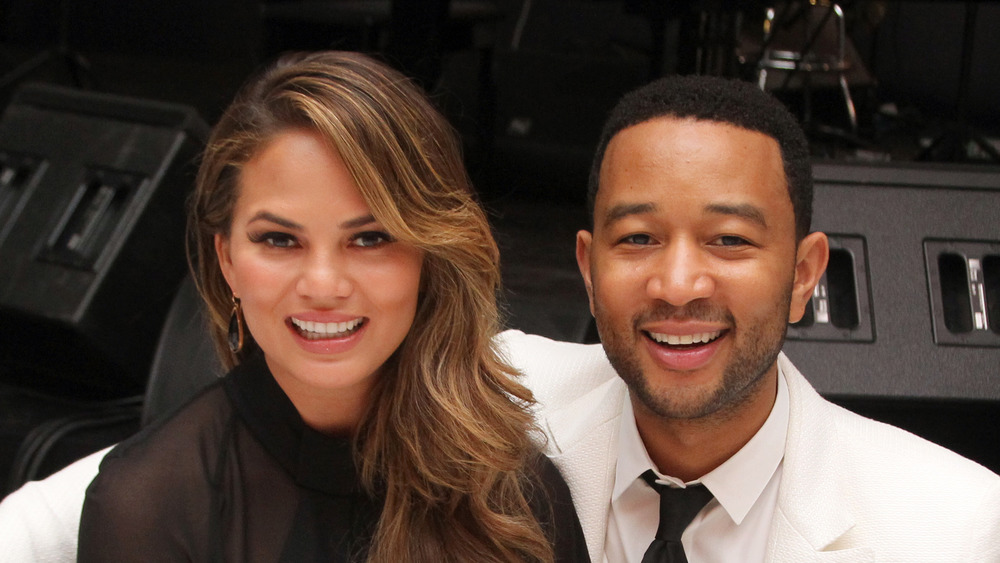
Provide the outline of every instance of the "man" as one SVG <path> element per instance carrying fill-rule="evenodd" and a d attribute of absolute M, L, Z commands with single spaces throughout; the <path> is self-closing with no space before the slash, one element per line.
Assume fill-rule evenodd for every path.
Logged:
<path fill-rule="evenodd" d="M 821 399 L 780 351 L 787 322 L 799 319 L 827 260 L 827 241 L 822 233 L 810 233 L 811 183 L 806 142 L 794 119 L 779 104 L 752 86 L 706 78 L 668 78 L 628 95 L 610 116 L 595 159 L 589 188 L 594 230 L 578 235 L 577 255 L 604 347 L 562 343 L 511 331 L 497 337 L 535 392 L 547 451 L 570 484 L 593 561 L 641 561 L 654 540 L 660 518 L 660 488 L 704 484 L 712 497 L 683 530 L 681 544 L 690 561 L 1000 561 L 1000 477 L 969 461 L 900 430 L 858 417 Z M 31 505 L 44 523 L 32 527 L 24 554 L 46 549 L 63 557 L 72 553 L 82 493 L 96 470 L 98 453 L 43 482 L 32 484 L 0 507 L 0 531 Z"/>
<path fill-rule="evenodd" d="M 615 372 L 602 367 L 593 350 L 511 332 L 501 336 L 540 402 L 539 421 L 547 437 L 547 451 L 569 482 L 594 561 L 624 562 L 672 560 L 643 558 L 659 541 L 660 491 L 705 486 L 709 491 L 677 533 L 690 561 L 1000 561 L 1000 476 L 907 432 L 856 416 L 822 399 L 781 352 L 787 323 L 799 320 L 826 265 L 829 246 L 823 233 L 810 233 L 812 190 L 806 139 L 792 116 L 774 100 L 750 85 L 703 77 L 663 79 L 624 97 L 606 123 L 592 169 L 589 194 L 593 230 L 579 232 L 576 253 L 603 345 Z"/>

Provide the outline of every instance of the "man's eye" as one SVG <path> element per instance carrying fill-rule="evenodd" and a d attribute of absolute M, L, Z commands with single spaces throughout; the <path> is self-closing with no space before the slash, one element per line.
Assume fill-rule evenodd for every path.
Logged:
<path fill-rule="evenodd" d="M 394 239 L 388 234 L 384 232 L 374 231 L 369 231 L 367 232 L 359 233 L 353 237 L 353 243 L 359 247 L 376 247 L 393 241 Z"/>
<path fill-rule="evenodd" d="M 634 234 L 626 236 L 621 241 L 626 244 L 642 245 L 646 245 L 651 244 L 653 239 L 650 235 L 644 234 Z"/>
<path fill-rule="evenodd" d="M 740 246 L 748 244 L 748 241 L 740 237 L 736 236 L 726 235 L 728 236 L 720 236 L 717 240 L 719 246 L 724 246 L 728 247 L 733 246 Z"/>
<path fill-rule="evenodd" d="M 258 243 L 262 243 L 270 247 L 279 248 L 292 248 L 298 246 L 298 242 L 295 236 L 286 233 L 278 232 L 266 232 L 252 235 L 250 237 L 251 242 Z"/>

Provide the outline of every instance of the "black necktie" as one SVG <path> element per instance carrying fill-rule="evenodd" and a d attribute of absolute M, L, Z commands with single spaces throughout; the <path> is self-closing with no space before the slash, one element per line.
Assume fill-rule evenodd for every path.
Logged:
<path fill-rule="evenodd" d="M 692 485 L 682 489 L 656 483 L 656 476 L 652 470 L 648 470 L 640 477 L 660 494 L 660 511 L 659 524 L 655 537 L 643 556 L 642 563 L 688 563 L 681 541 L 682 533 L 702 508 L 714 497 L 703 484 Z"/>

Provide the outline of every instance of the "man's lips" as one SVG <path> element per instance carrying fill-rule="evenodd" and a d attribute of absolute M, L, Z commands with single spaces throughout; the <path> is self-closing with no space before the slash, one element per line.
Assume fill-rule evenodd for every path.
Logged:
<path fill-rule="evenodd" d="M 672 334 L 649 331 L 644 331 L 650 339 L 660 344 L 665 344 L 670 346 L 706 344 L 718 338 L 724 332 L 721 330 L 713 330 L 715 331 L 695 332 L 684 334 Z"/>
<path fill-rule="evenodd" d="M 655 332 L 647 330 L 642 331 L 645 337 L 646 346 L 652 359 L 660 366 L 668 370 L 680 372 L 690 372 L 706 366 L 714 358 L 720 347 L 729 333 L 728 328 L 711 331 L 699 331 L 687 333 L 681 333 L 675 330 L 671 333 Z"/>

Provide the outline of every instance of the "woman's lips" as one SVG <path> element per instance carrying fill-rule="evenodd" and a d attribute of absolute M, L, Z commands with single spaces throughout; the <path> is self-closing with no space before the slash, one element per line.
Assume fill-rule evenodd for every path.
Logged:
<path fill-rule="evenodd" d="M 286 324 L 295 341 L 301 349 L 309 353 L 324 355 L 346 353 L 356 346 L 362 339 L 370 322 L 367 317 L 356 317 L 350 318 L 341 316 L 346 320 L 335 320 L 325 321 L 304 319 L 300 316 L 286 318 Z"/>
<path fill-rule="evenodd" d="M 365 317 L 358 317 L 348 321 L 334 322 L 325 322 L 299 319 L 295 317 L 290 317 L 290 324 L 297 333 L 304 338 L 310 340 L 343 338 L 349 336 L 358 330 L 365 322 Z"/>

